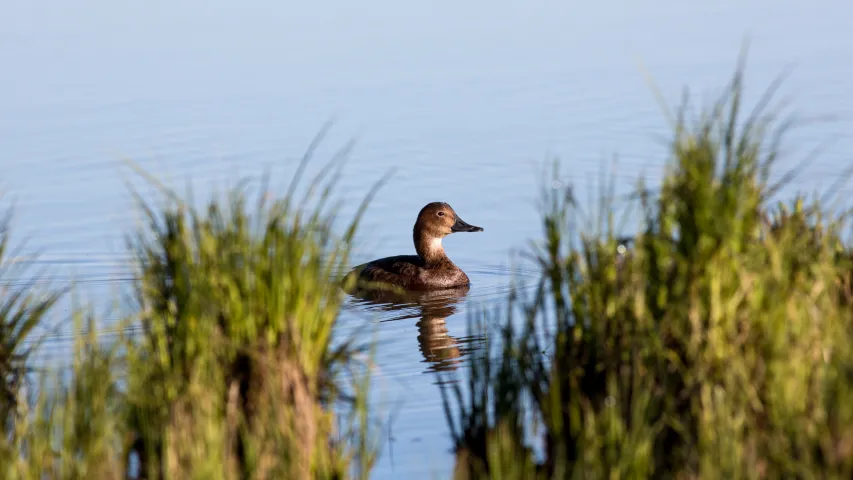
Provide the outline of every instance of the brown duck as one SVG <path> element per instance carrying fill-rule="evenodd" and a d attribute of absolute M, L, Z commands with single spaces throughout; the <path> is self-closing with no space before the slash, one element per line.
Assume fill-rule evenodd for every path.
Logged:
<path fill-rule="evenodd" d="M 413 229 L 413 238 L 417 255 L 404 255 L 382 258 L 357 266 L 347 275 L 347 279 L 353 280 L 353 276 L 357 277 L 359 287 L 381 286 L 394 286 L 407 290 L 428 290 L 459 287 L 469 285 L 470 281 L 467 275 L 449 259 L 442 245 L 442 239 L 452 233 L 461 232 L 475 232 L 484 231 L 481 227 L 468 224 L 458 216 L 448 203 L 441 202 L 432 202 L 423 207 L 419 213 Z"/>

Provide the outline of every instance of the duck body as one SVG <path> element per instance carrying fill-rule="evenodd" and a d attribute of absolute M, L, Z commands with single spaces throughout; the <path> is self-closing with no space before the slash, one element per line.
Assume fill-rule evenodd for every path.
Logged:
<path fill-rule="evenodd" d="M 428 265 L 419 255 L 400 255 L 375 260 L 356 268 L 361 269 L 360 278 L 364 280 L 386 284 L 392 284 L 407 290 L 423 290 L 449 288 L 470 285 L 468 275 L 448 259 L 446 261 Z"/>
<path fill-rule="evenodd" d="M 483 228 L 469 224 L 460 219 L 446 202 L 433 202 L 423 207 L 413 229 L 413 238 L 417 255 L 401 255 L 381 258 L 355 267 L 346 278 L 356 276 L 358 284 L 363 288 L 366 283 L 374 287 L 391 286 L 406 290 L 426 290 L 452 288 L 469 285 L 470 281 L 468 276 L 447 257 L 442 245 L 442 240 L 445 236 L 459 232 L 482 232 Z"/>

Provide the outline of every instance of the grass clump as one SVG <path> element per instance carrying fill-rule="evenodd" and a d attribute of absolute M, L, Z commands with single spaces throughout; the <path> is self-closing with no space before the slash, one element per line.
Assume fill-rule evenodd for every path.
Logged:
<path fill-rule="evenodd" d="M 122 453 L 126 451 L 127 425 L 123 420 L 127 406 L 116 371 L 121 367 L 115 347 L 105 347 L 98 344 L 95 317 L 79 311 L 75 315 L 75 325 L 80 328 L 86 323 L 87 331 L 76 336 L 73 358 L 69 367 L 50 372 L 42 372 L 34 405 L 21 400 L 18 406 L 20 414 L 0 443 L 0 477 L 11 479 L 62 478 L 88 478 L 99 479 L 126 478 L 126 461 Z"/>
<path fill-rule="evenodd" d="M 9 210 L 0 220 L 0 423 L 4 430 L 10 428 L 17 419 L 18 404 L 25 399 L 21 397 L 26 378 L 31 371 L 31 354 L 37 346 L 39 329 L 44 326 L 46 315 L 62 296 L 64 292 L 47 287 L 38 285 L 43 278 L 41 274 L 29 275 L 30 261 L 16 257 L 15 251 L 10 251 L 11 215 Z"/>
<path fill-rule="evenodd" d="M 128 240 L 137 267 L 132 314 L 127 322 L 141 333 L 101 347 L 94 337 L 80 338 L 72 371 L 61 377 L 45 377 L 36 404 L 14 424 L 0 446 L 3 478 L 117 478 L 131 474 L 148 479 L 189 478 L 366 478 L 377 455 L 366 400 L 369 376 L 357 368 L 370 366 L 358 359 L 367 353 L 355 338 L 332 339 L 343 297 L 338 276 L 347 264 L 352 238 L 370 194 L 340 236 L 336 230 L 341 205 L 330 198 L 340 172 L 332 162 L 309 184 L 302 199 L 293 192 L 310 156 L 306 155 L 285 195 L 274 196 L 264 185 L 254 201 L 241 185 L 197 208 L 162 186 L 160 206 L 138 200 L 146 225 Z"/>
<path fill-rule="evenodd" d="M 459 388 L 446 401 L 457 453 L 457 478 L 849 478 L 853 472 L 853 311 L 850 307 L 851 247 L 841 239 L 846 215 L 829 216 L 818 202 L 797 198 L 789 203 L 769 204 L 778 186 L 771 183 L 771 172 L 785 125 L 774 129 L 774 118 L 760 109 L 743 119 L 741 102 L 742 80 L 738 70 L 726 94 L 693 124 L 679 114 L 671 146 L 671 158 L 658 196 L 640 195 L 643 223 L 626 253 L 615 234 L 612 207 L 603 213 L 605 229 L 593 234 L 576 231 L 578 206 L 569 191 L 545 190 L 544 241 L 533 253 L 544 274 L 533 297 L 509 299 L 509 319 L 501 325 L 500 347 L 475 363 L 468 379 L 470 394 L 466 399 Z M 461 413 L 451 414 L 453 402 Z"/>
<path fill-rule="evenodd" d="M 188 478 L 340 478 L 348 476 L 351 460 L 359 458 L 366 473 L 374 455 L 363 438 L 348 445 L 335 429 L 334 403 L 342 398 L 337 383 L 340 367 L 349 366 L 358 350 L 350 340 L 333 349 L 332 334 L 343 298 L 336 275 L 347 266 L 351 240 L 366 201 L 340 238 L 333 233 L 339 205 L 328 205 L 335 177 L 324 182 L 327 169 L 310 185 L 303 201 L 297 205 L 291 191 L 279 200 L 262 191 L 254 210 L 242 189 L 234 189 L 226 202 L 215 200 L 199 211 L 180 201 L 160 209 L 145 207 L 149 235 L 136 236 L 133 246 L 140 263 L 138 297 L 144 330 L 142 347 L 132 353 L 129 390 L 131 400 L 130 423 L 139 436 L 136 445 L 149 477 Z M 317 202 L 309 211 L 304 208 L 319 190 Z"/>

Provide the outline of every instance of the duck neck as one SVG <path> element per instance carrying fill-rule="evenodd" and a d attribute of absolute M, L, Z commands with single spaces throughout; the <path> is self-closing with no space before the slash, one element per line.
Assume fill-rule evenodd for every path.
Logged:
<path fill-rule="evenodd" d="M 449 260 L 442 246 L 442 239 L 443 238 L 425 235 L 419 235 L 415 232 L 414 237 L 414 241 L 417 254 L 424 260 L 426 264 L 435 264 L 449 261 Z"/>

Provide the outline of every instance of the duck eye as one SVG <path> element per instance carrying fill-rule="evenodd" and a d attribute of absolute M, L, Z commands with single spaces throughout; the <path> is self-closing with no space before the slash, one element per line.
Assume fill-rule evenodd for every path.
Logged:
<path fill-rule="evenodd" d="M 442 211 L 440 211 L 436 213 L 440 217 L 446 216 L 444 215 L 446 214 Z"/>

